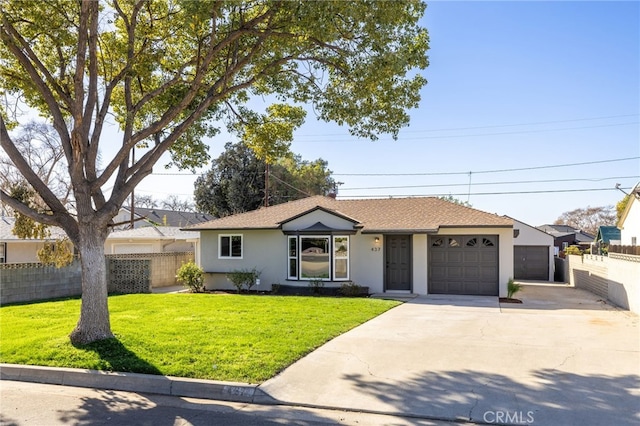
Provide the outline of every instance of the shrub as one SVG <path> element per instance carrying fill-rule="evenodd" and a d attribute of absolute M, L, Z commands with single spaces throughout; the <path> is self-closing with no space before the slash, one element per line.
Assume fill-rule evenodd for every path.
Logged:
<path fill-rule="evenodd" d="M 227 277 L 232 283 L 240 294 L 246 287 L 246 291 L 248 291 L 256 284 L 256 281 L 260 275 L 261 272 L 254 268 L 252 269 L 248 269 L 234 270 L 233 272 L 227 273 Z"/>
<path fill-rule="evenodd" d="M 274 294 L 278 294 L 280 290 L 281 286 L 281 284 L 277 283 L 273 283 L 272 286 L 271 293 Z"/>
<path fill-rule="evenodd" d="M 577 246 L 568 246 L 565 250 L 565 255 L 576 255 L 580 256 L 583 254 L 579 247 Z"/>
<path fill-rule="evenodd" d="M 508 292 L 507 296 L 508 298 L 512 298 L 515 293 L 519 292 L 522 288 L 522 284 L 514 282 L 513 278 L 509 278 L 508 285 Z"/>
<path fill-rule="evenodd" d="M 340 289 L 339 290 L 339 294 L 343 296 L 349 297 L 353 297 L 360 296 L 362 293 L 362 287 L 356 284 L 351 281 L 349 281 L 342 284 Z"/>
<path fill-rule="evenodd" d="M 204 273 L 202 269 L 193 262 L 191 261 L 183 264 L 178 270 L 176 277 L 178 281 L 182 283 L 186 287 L 187 287 L 194 293 L 198 293 L 204 291 Z"/>
<path fill-rule="evenodd" d="M 322 290 L 324 287 L 324 281 L 319 278 L 315 278 L 310 281 L 308 285 L 314 295 L 318 295 L 321 294 Z"/>

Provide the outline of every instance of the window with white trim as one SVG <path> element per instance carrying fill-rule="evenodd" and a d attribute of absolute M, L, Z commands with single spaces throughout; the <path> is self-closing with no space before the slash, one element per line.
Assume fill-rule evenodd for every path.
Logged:
<path fill-rule="evenodd" d="M 221 259 L 243 259 L 243 238 L 242 234 L 238 234 L 228 235 L 220 234 L 218 242 L 218 257 Z"/>
<path fill-rule="evenodd" d="M 349 236 L 317 236 L 306 235 L 302 236 L 288 236 L 287 275 L 288 279 L 295 280 L 307 280 L 340 281 L 349 280 L 350 275 L 349 262 Z"/>
<path fill-rule="evenodd" d="M 288 236 L 288 279 L 298 279 L 298 252 L 297 243 L 298 241 L 296 236 Z"/>
<path fill-rule="evenodd" d="M 6 243 L 0 243 L 0 264 L 5 263 L 6 263 Z"/>

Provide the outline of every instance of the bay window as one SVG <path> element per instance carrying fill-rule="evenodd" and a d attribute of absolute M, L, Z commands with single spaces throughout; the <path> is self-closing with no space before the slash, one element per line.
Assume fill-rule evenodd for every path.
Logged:
<path fill-rule="evenodd" d="M 349 236 L 340 236 L 305 235 L 301 236 L 288 236 L 288 279 L 337 281 L 349 279 Z"/>

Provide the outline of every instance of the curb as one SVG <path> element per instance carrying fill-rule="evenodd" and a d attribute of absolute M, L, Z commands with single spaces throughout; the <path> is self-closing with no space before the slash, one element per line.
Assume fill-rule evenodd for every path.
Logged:
<path fill-rule="evenodd" d="M 95 370 L 7 364 L 0 364 L 0 380 L 8 380 L 69 386 L 149 393 L 171 396 L 188 397 L 228 401 L 267 404 L 279 403 L 259 389 L 257 384 L 249 384 L 184 378 L 178 377 L 133 373 L 109 372 Z"/>

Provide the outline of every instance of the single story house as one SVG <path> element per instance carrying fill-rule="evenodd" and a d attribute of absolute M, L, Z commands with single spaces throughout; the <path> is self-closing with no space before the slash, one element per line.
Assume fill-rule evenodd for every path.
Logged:
<path fill-rule="evenodd" d="M 513 278 L 519 280 L 533 280 L 554 281 L 554 256 L 555 252 L 554 247 L 554 237 L 551 235 L 534 227 L 512 218 L 514 225 L 514 267 Z"/>
<path fill-rule="evenodd" d="M 105 243 L 105 254 L 159 253 L 180 252 L 194 252 L 199 236 L 198 232 L 183 231 L 178 227 L 164 226 L 160 227 L 151 226 L 128 230 L 116 231 L 109 234 Z"/>
<path fill-rule="evenodd" d="M 321 196 L 315 196 L 213 220 L 190 227 L 186 230 L 200 232 L 200 244 L 196 251 L 196 260 L 206 273 L 206 287 L 210 289 L 232 289 L 225 274 L 237 270 L 255 268 L 260 271 L 261 289 L 269 290 L 272 284 L 301 286 L 306 287 L 319 280 L 327 287 L 338 287 L 348 281 L 369 288 L 370 293 L 395 292 L 421 294 L 464 294 L 506 296 L 508 279 L 513 276 L 513 220 L 435 198 L 402 198 L 342 200 Z"/>
<path fill-rule="evenodd" d="M 183 228 L 214 219 L 216 217 L 210 214 L 202 213 L 168 210 L 152 208 L 148 208 L 134 207 L 134 228 L 148 227 L 153 226 L 170 226 Z M 125 229 L 130 229 L 131 211 L 129 207 L 122 207 L 117 215 L 114 217 L 113 222 L 117 224 L 115 228 L 120 230 Z"/>
<path fill-rule="evenodd" d="M 624 211 L 623 211 L 617 226 L 620 230 L 620 243 L 624 246 L 637 246 L 640 242 L 640 182 L 633 189 L 630 194 L 630 198 Z"/>
<path fill-rule="evenodd" d="M 608 249 L 609 245 L 614 244 L 620 244 L 621 235 L 620 230 L 615 226 L 599 226 L 597 233 L 594 240 L 591 245 L 591 254 L 596 254 L 601 255 Z"/>
<path fill-rule="evenodd" d="M 589 249 L 595 237 L 569 225 L 547 224 L 536 227 L 540 230 L 552 235 L 554 238 L 555 255 L 560 256 L 568 246 L 578 246 L 582 251 Z"/>
<path fill-rule="evenodd" d="M 37 252 L 48 242 L 53 242 L 57 240 L 66 238 L 66 235 L 62 229 L 57 227 L 49 227 L 50 238 L 44 239 L 22 239 L 13 234 L 13 229 L 15 222 L 15 218 L 7 216 L 0 216 L 0 263 L 39 263 Z"/>

